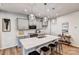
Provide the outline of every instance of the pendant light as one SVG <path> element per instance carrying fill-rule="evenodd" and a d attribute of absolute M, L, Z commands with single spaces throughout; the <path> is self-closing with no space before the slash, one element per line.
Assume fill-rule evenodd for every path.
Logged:
<path fill-rule="evenodd" d="M 56 24 L 57 22 L 57 18 L 55 8 L 52 8 L 53 12 L 52 20 L 52 24 Z"/>

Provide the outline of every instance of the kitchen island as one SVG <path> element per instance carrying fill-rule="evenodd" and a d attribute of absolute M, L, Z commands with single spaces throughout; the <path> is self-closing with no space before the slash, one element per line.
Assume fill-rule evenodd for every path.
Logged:
<path fill-rule="evenodd" d="M 23 49 L 22 54 L 26 55 L 25 54 L 27 55 L 29 51 L 35 50 L 37 48 L 43 45 L 47 45 L 46 44 L 55 40 L 59 40 L 57 39 L 61 37 L 49 35 L 45 35 L 44 37 L 35 37 L 23 39 L 20 39 L 20 41 L 22 45 L 22 51 Z"/>

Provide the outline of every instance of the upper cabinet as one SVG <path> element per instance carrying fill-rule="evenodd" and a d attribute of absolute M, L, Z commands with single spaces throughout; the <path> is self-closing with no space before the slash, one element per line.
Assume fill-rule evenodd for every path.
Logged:
<path fill-rule="evenodd" d="M 35 26 L 37 30 L 38 29 L 46 28 L 48 24 L 48 18 L 47 17 L 41 18 L 37 18 L 35 15 L 31 14 L 26 17 L 28 18 L 17 18 L 17 29 L 20 30 L 25 30 L 30 29 L 30 26 L 33 27 Z"/>
<path fill-rule="evenodd" d="M 28 24 L 28 19 L 26 18 L 17 18 L 17 29 L 20 30 L 25 30 L 29 29 L 28 26 L 29 22 Z"/>
<path fill-rule="evenodd" d="M 42 23 L 41 19 L 37 19 L 36 25 L 37 27 L 37 29 L 42 29 Z"/>

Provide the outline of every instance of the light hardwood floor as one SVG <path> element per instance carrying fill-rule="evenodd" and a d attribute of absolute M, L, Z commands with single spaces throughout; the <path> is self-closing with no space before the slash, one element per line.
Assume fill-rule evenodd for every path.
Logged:
<path fill-rule="evenodd" d="M 5 50 L 0 50 L 0 55 L 21 55 L 21 48 L 13 47 L 14 48 L 3 49 Z M 71 46 L 63 45 L 63 55 L 79 55 L 79 48 L 76 48 Z M 55 55 L 56 55 L 56 54 L 55 53 Z M 57 55 L 58 55 L 58 54 L 57 53 Z"/>
<path fill-rule="evenodd" d="M 64 48 L 63 53 L 65 55 L 79 55 L 79 48 L 78 47 L 74 47 L 65 45 L 63 45 L 63 50 Z"/>
<path fill-rule="evenodd" d="M 14 48 L 9 48 L 2 50 L 0 50 L 0 55 L 21 55 L 21 48 L 20 48 L 12 47 Z"/>

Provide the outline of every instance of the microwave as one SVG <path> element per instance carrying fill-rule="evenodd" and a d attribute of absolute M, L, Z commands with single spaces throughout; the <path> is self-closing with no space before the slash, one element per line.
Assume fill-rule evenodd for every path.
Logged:
<path fill-rule="evenodd" d="M 36 25 L 31 25 L 30 24 L 29 29 L 36 29 Z"/>

